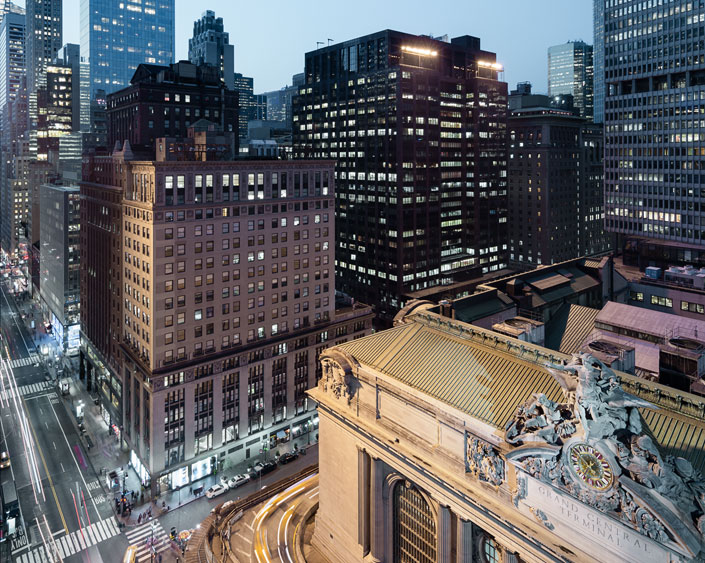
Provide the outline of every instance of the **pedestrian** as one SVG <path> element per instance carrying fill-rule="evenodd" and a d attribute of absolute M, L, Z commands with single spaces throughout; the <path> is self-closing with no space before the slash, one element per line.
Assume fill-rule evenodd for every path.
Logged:
<path fill-rule="evenodd" d="M 189 490 L 189 494 L 192 495 L 193 493 L 192 491 L 192 487 L 190 487 Z"/>
<path fill-rule="evenodd" d="M 140 524 L 142 519 L 142 514 L 138 515 L 138 524 Z"/>
<path fill-rule="evenodd" d="M 161 552 L 158 556 L 158 563 L 162 563 L 162 555 Z"/>

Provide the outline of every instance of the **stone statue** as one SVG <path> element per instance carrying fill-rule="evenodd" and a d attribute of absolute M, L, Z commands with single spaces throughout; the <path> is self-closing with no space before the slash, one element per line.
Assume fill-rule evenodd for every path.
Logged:
<path fill-rule="evenodd" d="M 588 354 L 573 354 L 572 361 L 566 365 L 548 364 L 547 369 L 561 385 L 568 402 L 572 402 L 575 415 L 581 422 L 587 437 L 599 439 L 613 435 L 617 431 L 626 429 L 636 434 L 641 433 L 641 418 L 637 409 L 642 407 L 656 408 L 653 404 L 623 391 L 615 373 L 596 358 Z"/>
<path fill-rule="evenodd" d="M 705 479 L 685 458 L 663 455 L 650 436 L 644 433 L 640 408 L 658 408 L 650 403 L 623 391 L 618 377 L 610 368 L 589 354 L 574 354 L 570 362 L 546 366 L 563 390 L 564 402 L 558 403 L 539 393 L 527 403 L 518 407 L 515 415 L 505 426 L 505 441 L 518 448 L 505 454 L 506 459 L 528 474 L 557 488 L 565 490 L 582 502 L 621 521 L 640 533 L 662 543 L 674 541 L 696 556 L 705 544 Z M 586 477 L 584 467 L 590 472 Z"/>

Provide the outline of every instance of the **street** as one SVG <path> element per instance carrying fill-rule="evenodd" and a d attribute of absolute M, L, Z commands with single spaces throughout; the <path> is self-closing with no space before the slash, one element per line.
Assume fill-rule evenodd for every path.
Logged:
<path fill-rule="evenodd" d="M 88 436 L 92 436 L 96 446 L 89 452 L 78 430 L 74 401 L 76 397 L 88 397 L 77 380 L 77 367 L 65 375 L 71 378 L 71 395 L 64 396 L 58 392 L 53 374 L 46 369 L 34 343 L 40 336 L 31 333 L 22 319 L 22 311 L 4 285 L 0 284 L 0 417 L 0 451 L 9 451 L 11 468 L 1 470 L 0 481 L 15 483 L 22 516 L 16 534 L 11 540 L 0 544 L 0 560 L 27 563 L 62 561 L 119 562 L 130 544 L 136 547 L 136 561 L 143 563 L 151 558 L 153 550 L 166 562 L 175 561 L 182 553 L 168 537 L 172 527 L 178 531 L 194 529 L 219 503 L 244 497 L 317 462 L 317 447 L 308 448 L 309 453 L 265 476 L 249 482 L 214 499 L 208 499 L 203 495 L 196 497 L 186 489 L 169 492 L 153 502 L 137 503 L 128 519 L 115 515 L 113 503 L 114 495 L 108 488 L 102 468 L 127 467 L 117 444 L 99 428 L 93 426 L 98 415 L 84 417 Z M 148 519 L 145 515 L 151 506 L 154 518 Z M 162 512 L 162 502 L 168 503 L 170 510 Z M 86 412 L 96 408 L 87 400 Z M 235 471 L 225 471 L 230 478 Z"/>
<path fill-rule="evenodd" d="M 15 537 L 2 545 L 3 556 L 10 555 L 16 560 L 25 561 L 38 546 L 47 545 L 63 559 L 78 547 L 88 546 L 118 532 L 110 506 L 102 502 L 100 487 L 90 486 L 96 477 L 86 463 L 86 457 L 71 415 L 57 393 L 35 351 L 33 339 L 21 319 L 21 314 L 5 287 L 0 287 L 0 333 L 2 337 L 1 397 L 2 403 L 2 439 L 0 449 L 10 452 L 11 467 L 2 472 L 2 482 L 14 481 L 20 506 L 21 516 Z"/>

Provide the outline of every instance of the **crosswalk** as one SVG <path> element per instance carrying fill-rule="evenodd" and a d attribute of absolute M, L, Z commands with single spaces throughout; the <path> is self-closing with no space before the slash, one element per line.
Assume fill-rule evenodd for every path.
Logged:
<path fill-rule="evenodd" d="M 50 383 L 43 381 L 36 383 L 30 384 L 17 387 L 17 393 L 21 396 L 26 396 L 49 391 L 53 388 Z M 8 389 L 0 391 L 0 395 L 4 401 L 9 400 L 15 397 L 16 393 L 14 389 Z"/>
<path fill-rule="evenodd" d="M 39 356 L 36 354 L 32 354 L 28 357 L 16 359 L 10 361 L 10 365 L 13 369 L 27 366 L 32 365 L 39 362 Z"/>
<path fill-rule="evenodd" d="M 80 530 L 71 533 L 54 539 L 49 546 L 40 546 L 15 556 L 15 563 L 51 563 L 61 560 L 117 535 L 120 533 L 115 516 L 104 520 L 98 521 Z"/>
<path fill-rule="evenodd" d="M 137 547 L 135 560 L 139 563 L 150 559 L 152 553 L 156 554 L 169 549 L 170 539 L 162 527 L 160 521 L 154 520 L 124 533 L 128 540 L 129 544 Z M 151 547 L 151 545 L 154 549 L 153 553 Z"/>

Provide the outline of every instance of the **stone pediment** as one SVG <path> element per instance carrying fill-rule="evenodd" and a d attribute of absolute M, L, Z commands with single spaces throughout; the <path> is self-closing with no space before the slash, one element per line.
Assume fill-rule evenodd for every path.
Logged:
<path fill-rule="evenodd" d="M 545 395 L 537 394 L 528 402 L 518 407 L 515 415 L 505 426 L 505 440 L 512 448 L 506 455 L 506 460 L 522 473 L 576 499 L 585 505 L 607 515 L 619 523 L 664 547 L 694 560 L 705 555 L 705 481 L 686 459 L 662 455 L 658 447 L 644 431 L 639 407 L 657 408 L 645 401 L 623 391 L 619 380 L 612 370 L 590 355 L 574 355 L 570 364 L 546 366 L 562 387 L 564 398 L 561 402 L 549 400 Z M 515 503 L 518 507 L 525 497 L 525 486 L 519 476 Z M 533 511 L 535 517 L 544 524 L 548 521 Z"/>

